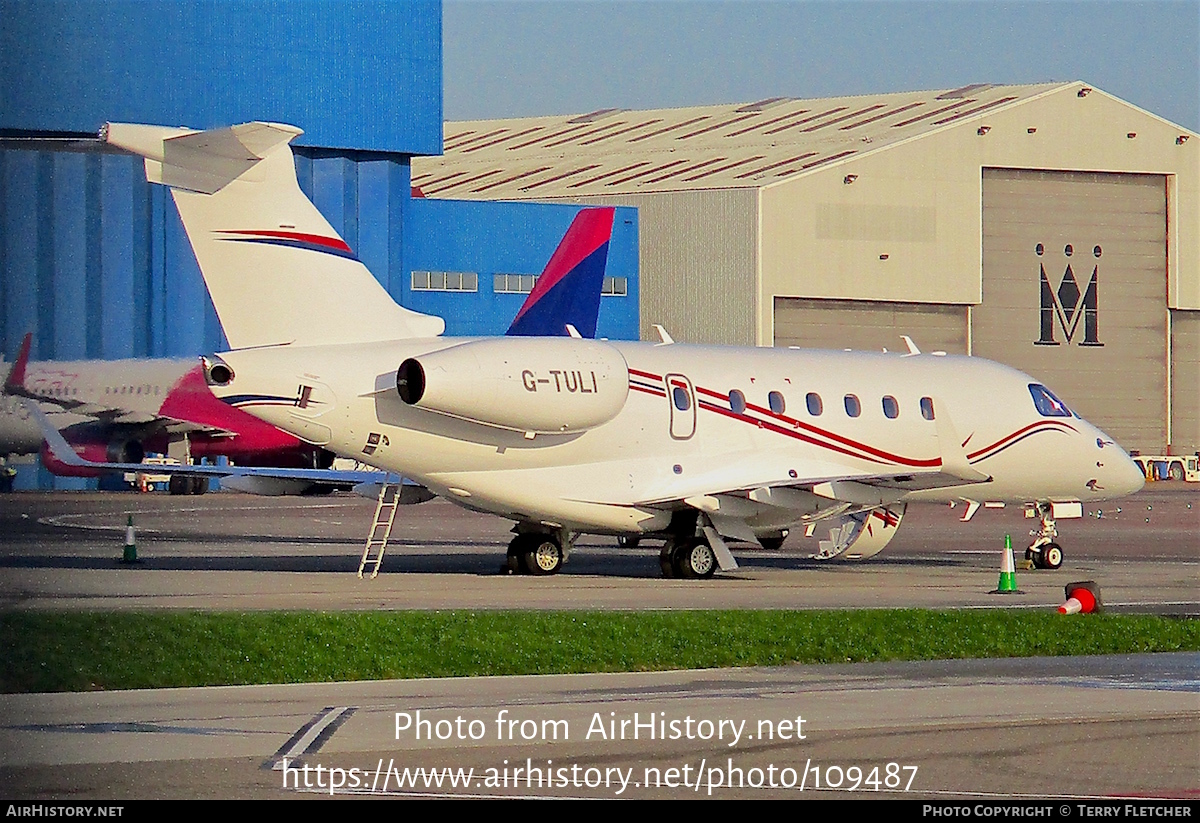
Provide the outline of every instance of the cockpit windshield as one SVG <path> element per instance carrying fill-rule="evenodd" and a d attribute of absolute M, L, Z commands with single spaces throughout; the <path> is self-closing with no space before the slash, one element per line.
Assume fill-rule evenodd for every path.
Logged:
<path fill-rule="evenodd" d="M 1069 417 L 1073 414 L 1064 403 L 1060 400 L 1045 386 L 1038 384 L 1029 384 L 1028 388 L 1032 396 L 1033 402 L 1039 414 L 1046 417 Z"/>

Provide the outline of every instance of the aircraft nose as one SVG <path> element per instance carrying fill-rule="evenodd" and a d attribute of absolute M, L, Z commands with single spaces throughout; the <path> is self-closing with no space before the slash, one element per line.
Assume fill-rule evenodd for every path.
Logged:
<path fill-rule="evenodd" d="M 1127 455 L 1122 452 L 1123 459 L 1119 461 L 1116 470 L 1118 477 L 1114 484 L 1123 495 L 1131 495 L 1141 490 L 1145 482 L 1145 477 L 1140 467 Z"/>
<path fill-rule="evenodd" d="M 1103 464 L 1105 475 L 1102 481 L 1107 494 L 1113 498 L 1131 495 L 1141 490 L 1145 482 L 1145 478 L 1141 469 L 1128 453 L 1102 432 L 1097 431 L 1096 444 L 1103 456 L 1099 458 L 1098 465 Z"/>

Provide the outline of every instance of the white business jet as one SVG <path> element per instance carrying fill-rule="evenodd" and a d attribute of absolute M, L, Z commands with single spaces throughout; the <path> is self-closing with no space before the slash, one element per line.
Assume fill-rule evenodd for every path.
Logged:
<path fill-rule="evenodd" d="M 298 188 L 289 142 L 302 132 L 293 126 L 256 122 L 207 132 L 109 123 L 101 139 L 145 157 L 148 179 L 170 187 L 232 351 L 205 359 L 205 374 L 217 397 L 311 443 L 401 474 L 454 502 L 515 521 L 509 568 L 535 574 L 558 572 L 580 533 L 665 537 L 661 566 L 666 576 L 703 577 L 737 567 L 726 541 L 773 542 L 798 525 L 830 525 L 820 556 L 869 557 L 886 546 L 910 501 L 1035 501 L 1053 529 L 1053 507 L 1125 496 L 1142 488 L 1143 476 L 1126 452 L 1028 375 L 986 359 L 919 353 L 914 345 L 904 354 L 676 345 L 664 330 L 660 342 L 608 342 L 584 338 L 564 323 L 564 337 L 441 338 L 444 322 L 398 306 Z M 612 211 L 586 212 L 593 228 L 556 253 L 522 313 L 560 306 L 595 287 L 595 261 L 606 249 Z M 1032 557 L 1040 566 L 1058 567 L 1062 548 L 1044 539 Z"/>

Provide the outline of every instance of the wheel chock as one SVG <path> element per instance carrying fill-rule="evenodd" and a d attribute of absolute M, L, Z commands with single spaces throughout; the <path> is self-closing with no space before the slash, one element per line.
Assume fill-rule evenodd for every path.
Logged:
<path fill-rule="evenodd" d="M 1067 584 L 1064 589 L 1065 601 L 1058 609 L 1058 614 L 1081 614 L 1098 613 L 1102 611 L 1102 603 L 1099 586 L 1093 581 L 1088 580 Z"/>
<path fill-rule="evenodd" d="M 129 514 L 125 534 L 122 563 L 137 563 L 137 553 L 133 517 Z"/>
<path fill-rule="evenodd" d="M 989 593 L 996 594 L 1025 594 L 1017 588 L 1011 536 L 1005 534 L 1005 547 L 1002 557 L 1002 564 L 999 579 L 998 588 Z"/>

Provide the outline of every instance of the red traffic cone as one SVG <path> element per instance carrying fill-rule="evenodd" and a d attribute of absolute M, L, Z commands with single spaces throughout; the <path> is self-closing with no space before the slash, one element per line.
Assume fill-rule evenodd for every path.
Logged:
<path fill-rule="evenodd" d="M 1057 609 L 1060 614 L 1081 614 L 1097 613 L 1102 610 L 1102 604 L 1099 587 L 1094 581 L 1083 581 L 1069 584 L 1065 588 L 1065 595 L 1066 601 Z"/>

